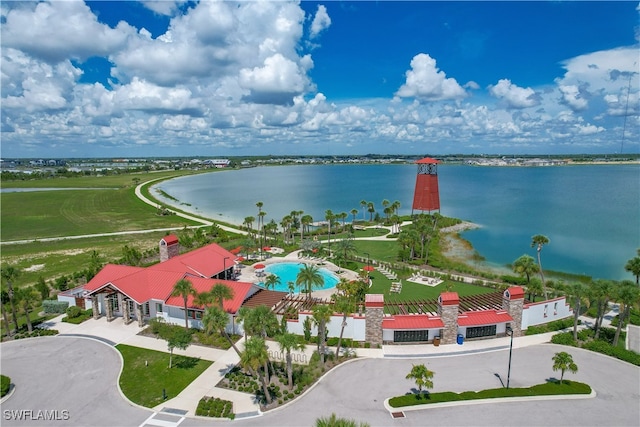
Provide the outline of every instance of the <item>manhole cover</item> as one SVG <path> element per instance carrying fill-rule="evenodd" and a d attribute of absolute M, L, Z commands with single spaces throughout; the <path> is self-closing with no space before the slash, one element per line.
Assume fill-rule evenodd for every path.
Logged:
<path fill-rule="evenodd" d="M 391 412 L 392 418 L 404 418 L 405 416 L 404 412 Z"/>

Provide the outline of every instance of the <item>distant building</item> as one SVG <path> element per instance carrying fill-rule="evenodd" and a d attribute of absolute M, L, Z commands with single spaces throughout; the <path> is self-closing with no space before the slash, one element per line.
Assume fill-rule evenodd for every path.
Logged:
<path fill-rule="evenodd" d="M 224 168 L 229 166 L 231 163 L 229 159 L 208 159 L 203 162 L 203 165 L 210 167 L 220 168 Z"/>

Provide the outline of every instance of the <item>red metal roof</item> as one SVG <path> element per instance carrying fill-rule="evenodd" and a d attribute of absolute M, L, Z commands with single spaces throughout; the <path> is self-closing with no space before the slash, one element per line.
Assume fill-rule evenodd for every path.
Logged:
<path fill-rule="evenodd" d="M 183 254 L 147 268 L 136 267 L 108 264 L 90 281 L 85 286 L 85 290 L 92 292 L 99 290 L 109 285 L 117 289 L 140 304 L 144 303 L 152 299 L 164 301 L 169 305 L 183 307 L 182 297 L 169 297 L 178 279 L 186 278 L 191 281 L 198 292 L 209 291 L 214 284 L 221 283 L 226 284 L 234 290 L 234 299 L 224 302 L 224 309 L 234 314 L 246 298 L 253 284 L 249 283 L 219 280 L 208 278 L 223 271 L 226 257 L 226 268 L 232 267 L 235 256 L 216 244 L 211 244 L 188 253 Z"/>
<path fill-rule="evenodd" d="M 383 329 L 404 330 L 433 329 L 440 329 L 445 327 L 440 317 L 435 317 L 424 314 L 418 314 L 416 315 L 397 315 L 390 317 L 385 317 L 382 322 Z"/>
<path fill-rule="evenodd" d="M 506 311 L 488 310 L 486 311 L 466 312 L 458 316 L 458 326 L 478 326 L 510 322 L 514 320 Z"/>
<path fill-rule="evenodd" d="M 365 307 L 384 307 L 384 298 L 383 294 L 366 294 L 365 297 Z"/>
<path fill-rule="evenodd" d="M 225 267 L 230 268 L 237 257 L 229 251 L 216 244 L 211 244 L 187 253 L 176 256 L 158 264 L 153 265 L 148 269 L 167 271 L 173 271 L 194 274 L 203 277 L 211 277 L 224 271 Z"/>
<path fill-rule="evenodd" d="M 165 242 L 167 246 L 179 243 L 179 240 L 177 236 L 172 234 L 165 236 L 162 240 Z"/>
<path fill-rule="evenodd" d="M 525 295 L 524 289 L 521 287 L 517 286 L 513 286 L 508 288 L 505 292 L 505 296 L 509 296 L 507 297 L 511 300 L 518 299 L 523 299 Z"/>
<path fill-rule="evenodd" d="M 424 158 L 419 160 L 414 163 L 419 164 L 437 164 L 441 162 L 437 160 L 432 158 L 426 157 Z"/>
<path fill-rule="evenodd" d="M 101 287 L 105 284 L 113 280 L 130 275 L 137 272 L 145 270 L 143 269 L 145 268 L 111 264 L 107 264 L 86 284 L 84 285 L 84 289 L 88 291 L 92 291 Z"/>
<path fill-rule="evenodd" d="M 457 292 L 444 292 L 440 295 L 439 299 L 442 305 L 455 305 L 459 304 L 459 297 Z"/>

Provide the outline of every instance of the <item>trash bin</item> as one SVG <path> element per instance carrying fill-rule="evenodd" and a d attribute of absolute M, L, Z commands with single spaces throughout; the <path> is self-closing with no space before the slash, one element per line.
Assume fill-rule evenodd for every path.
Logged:
<path fill-rule="evenodd" d="M 441 337 L 438 336 L 434 337 L 433 342 L 434 346 L 439 346 L 440 344 L 440 338 Z"/>
<path fill-rule="evenodd" d="M 458 334 L 457 337 L 457 344 L 462 345 L 464 341 L 464 336 L 462 334 Z"/>

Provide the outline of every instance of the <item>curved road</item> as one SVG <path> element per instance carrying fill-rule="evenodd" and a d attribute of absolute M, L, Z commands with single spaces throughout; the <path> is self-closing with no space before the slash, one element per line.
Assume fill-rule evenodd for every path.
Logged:
<path fill-rule="evenodd" d="M 426 409 L 406 412 L 406 419 L 392 419 L 382 404 L 386 398 L 409 392 L 415 385 L 404 377 L 414 363 L 425 363 L 435 373 L 433 391 L 462 391 L 501 387 L 499 375 L 504 379 L 508 361 L 508 351 L 498 351 L 469 355 L 415 359 L 364 359 L 344 364 L 332 371 L 305 395 L 287 406 L 254 418 L 237 420 L 233 422 L 194 418 L 184 419 L 180 426 L 232 425 L 237 426 L 313 426 L 316 419 L 333 413 L 377 426 L 471 425 L 478 426 L 638 426 L 640 418 L 640 368 L 605 356 L 579 349 L 545 344 L 514 349 L 510 381 L 511 387 L 530 386 L 560 375 L 551 369 L 551 358 L 555 352 L 564 350 L 571 353 L 579 368 L 578 374 L 566 374 L 567 378 L 590 384 L 598 394 L 595 398 L 575 400 L 527 401 Z M 117 426 L 141 426 L 153 412 L 132 405 L 121 396 L 117 387 L 117 377 L 120 371 L 121 360 L 117 352 L 94 340 L 68 337 L 46 337 L 3 343 L 1 347 L 2 372 L 18 385 L 13 395 L 2 404 L 2 425 Z M 6 410 L 69 410 L 69 419 L 46 424 L 41 421 L 19 422 L 6 418 Z"/>

